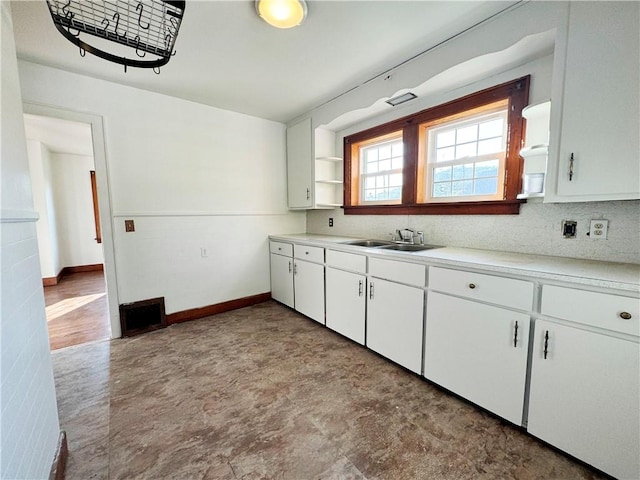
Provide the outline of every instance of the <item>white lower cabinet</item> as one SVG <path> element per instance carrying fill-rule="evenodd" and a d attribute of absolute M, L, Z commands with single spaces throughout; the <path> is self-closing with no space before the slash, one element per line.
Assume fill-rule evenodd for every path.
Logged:
<path fill-rule="evenodd" d="M 426 266 L 421 264 L 284 242 L 270 241 L 272 298 L 321 323 L 328 327 L 420 375 L 424 363 L 424 377 L 517 425 L 525 425 L 530 434 L 619 479 L 640 478 L 640 303 L 636 295 L 584 290 L 566 286 L 542 285 L 535 289 L 533 281 L 430 265 L 424 324 Z M 541 290 L 540 309 L 533 298 Z M 532 317 L 535 322 L 535 333 L 529 338 Z M 527 362 L 530 368 L 527 403 Z"/>
<path fill-rule="evenodd" d="M 294 294 L 293 271 L 293 261 L 292 257 L 271 253 L 270 257 L 271 261 L 271 294 L 272 298 L 290 307 L 294 308 Z"/>
<path fill-rule="evenodd" d="M 326 326 L 335 331 L 363 345 L 365 341 L 365 314 L 366 292 L 366 279 L 365 275 L 340 270 L 330 267 L 326 267 Z"/>
<path fill-rule="evenodd" d="M 427 314 L 425 340 L 425 354 L 424 377 L 477 404 L 517 425 L 522 424 L 525 389 L 530 316 L 526 314 L 437 293 L 429 293 L 427 300 Z"/>
<path fill-rule="evenodd" d="M 533 435 L 603 471 L 620 479 L 640 479 L 640 396 L 639 392 L 640 374 L 640 345 L 636 342 L 545 320 L 536 320 L 533 346 L 532 367 L 527 430 Z"/>
<path fill-rule="evenodd" d="M 367 322 L 366 343 L 367 347 L 417 374 L 421 373 L 422 352 L 424 293 L 423 289 L 374 278 L 370 278 L 367 308 Z"/>
<path fill-rule="evenodd" d="M 294 281 L 295 303 L 295 309 L 305 315 L 320 323 L 324 324 L 324 266 L 320 264 L 294 259 Z"/>

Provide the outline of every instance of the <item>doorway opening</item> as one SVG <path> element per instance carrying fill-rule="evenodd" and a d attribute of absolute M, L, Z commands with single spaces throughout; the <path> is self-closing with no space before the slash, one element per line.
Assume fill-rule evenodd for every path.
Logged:
<path fill-rule="evenodd" d="M 113 256 L 113 242 L 109 223 L 110 213 L 101 117 L 33 105 L 25 104 L 25 127 L 35 207 L 40 217 L 36 225 L 51 350 L 120 336 L 119 328 L 113 329 L 113 304 L 117 305 L 117 298 L 111 298 L 116 290 Z"/>

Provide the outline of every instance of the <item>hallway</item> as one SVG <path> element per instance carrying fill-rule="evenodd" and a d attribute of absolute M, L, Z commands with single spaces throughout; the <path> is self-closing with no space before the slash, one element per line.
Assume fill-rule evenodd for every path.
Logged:
<path fill-rule="evenodd" d="M 51 351 L 66 347 L 110 338 L 110 331 L 104 275 L 102 271 L 90 271 L 65 275 L 57 285 L 44 287 L 47 323 Z"/>

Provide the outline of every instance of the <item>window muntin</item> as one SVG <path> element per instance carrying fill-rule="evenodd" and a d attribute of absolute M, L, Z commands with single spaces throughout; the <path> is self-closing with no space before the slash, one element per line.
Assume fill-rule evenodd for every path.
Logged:
<path fill-rule="evenodd" d="M 426 159 L 422 158 L 421 162 L 426 162 L 425 172 L 426 178 L 423 202 L 435 202 L 500 200 L 504 198 L 502 186 L 504 178 L 508 122 L 506 105 L 501 104 L 488 113 L 457 115 L 455 120 L 440 120 L 436 126 L 424 125 L 420 132 L 426 142 Z"/>
<path fill-rule="evenodd" d="M 360 204 L 392 204 L 401 202 L 403 174 L 403 143 L 401 137 L 389 139 L 376 143 L 359 146 L 360 170 L 361 187 L 360 198 Z"/>

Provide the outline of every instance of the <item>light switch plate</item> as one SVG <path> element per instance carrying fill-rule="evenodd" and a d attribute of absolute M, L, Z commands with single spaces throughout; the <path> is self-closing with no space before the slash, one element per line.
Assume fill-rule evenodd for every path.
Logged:
<path fill-rule="evenodd" d="M 125 225 L 125 231 L 128 232 L 134 232 L 135 230 L 134 220 L 126 220 L 124 221 Z"/>

